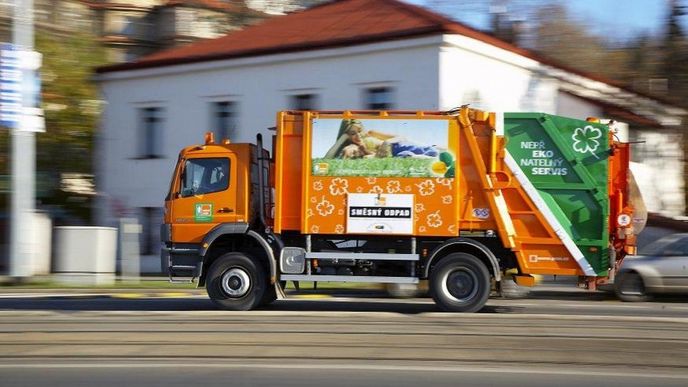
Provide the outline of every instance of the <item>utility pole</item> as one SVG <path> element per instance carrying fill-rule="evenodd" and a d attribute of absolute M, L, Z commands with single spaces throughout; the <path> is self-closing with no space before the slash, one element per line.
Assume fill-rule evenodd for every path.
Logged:
<path fill-rule="evenodd" d="M 35 189 L 35 132 L 28 129 L 27 123 L 30 119 L 23 110 L 28 107 L 33 107 L 35 96 L 33 92 L 35 85 L 30 83 L 35 81 L 34 71 L 22 67 L 21 102 L 22 109 L 18 126 L 10 130 L 11 136 L 11 202 L 10 225 L 10 268 L 9 275 L 18 280 L 32 275 L 33 256 L 36 252 L 34 237 Z M 34 40 L 33 0 L 14 0 L 13 29 L 13 43 L 16 49 L 28 53 L 33 52 Z"/>

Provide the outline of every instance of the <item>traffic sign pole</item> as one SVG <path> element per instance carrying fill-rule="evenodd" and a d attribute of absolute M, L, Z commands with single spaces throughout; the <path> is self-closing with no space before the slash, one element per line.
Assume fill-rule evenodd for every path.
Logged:
<path fill-rule="evenodd" d="M 31 276 L 34 255 L 37 250 L 34 237 L 35 195 L 35 132 L 22 129 L 25 119 L 21 110 L 18 126 L 11 130 L 11 173 L 12 177 L 11 184 L 10 259 L 10 266 L 9 275 L 14 278 L 19 279 Z M 14 0 L 13 30 L 13 42 L 16 48 L 28 52 L 32 52 L 34 44 L 33 13 L 33 0 Z M 22 72 L 21 95 L 21 107 L 32 107 L 32 85 L 27 84 L 33 80 L 33 70 L 23 68 Z"/>

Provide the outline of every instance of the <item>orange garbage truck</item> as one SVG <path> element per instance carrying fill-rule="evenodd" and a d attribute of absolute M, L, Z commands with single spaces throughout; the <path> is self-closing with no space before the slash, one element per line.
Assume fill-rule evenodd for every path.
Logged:
<path fill-rule="evenodd" d="M 165 203 L 161 258 L 173 281 L 197 281 L 219 307 L 229 310 L 250 310 L 284 296 L 283 283 L 293 281 L 416 284 L 427 279 L 429 292 L 441 310 L 461 312 L 480 311 L 491 294 L 500 292 L 506 280 L 533 287 L 535 275 L 577 276 L 580 285 L 592 289 L 611 280 L 625 255 L 634 252 L 636 236 L 645 224 L 644 207 L 629 169 L 630 144 L 618 142 L 610 126 L 593 119 L 580 120 L 539 113 L 491 113 L 465 107 L 451 111 L 279 111 L 271 153 L 264 149 L 259 134 L 256 144 L 236 143 L 207 134 L 204 143 L 181 150 Z"/>

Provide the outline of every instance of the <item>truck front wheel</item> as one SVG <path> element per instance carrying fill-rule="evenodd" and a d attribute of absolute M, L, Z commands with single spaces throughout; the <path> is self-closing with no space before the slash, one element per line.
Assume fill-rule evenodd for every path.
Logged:
<path fill-rule="evenodd" d="M 226 253 L 211 264 L 206 283 L 207 292 L 212 301 L 222 309 L 236 311 L 244 311 L 253 309 L 260 304 L 266 289 L 266 278 L 261 266 L 242 253 Z"/>
<path fill-rule="evenodd" d="M 472 255 L 464 253 L 452 253 L 441 260 L 431 271 L 429 281 L 431 295 L 437 305 L 443 310 L 453 312 L 475 312 L 480 310 L 488 300 L 490 292 L 490 276 L 486 267 L 479 259 Z"/>

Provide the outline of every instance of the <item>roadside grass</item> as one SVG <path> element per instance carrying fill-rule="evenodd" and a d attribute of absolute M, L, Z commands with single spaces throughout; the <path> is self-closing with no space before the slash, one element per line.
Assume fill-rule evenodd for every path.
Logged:
<path fill-rule="evenodd" d="M 9 277 L 0 279 L 0 288 L 11 289 L 168 289 L 172 290 L 177 289 L 195 289 L 197 284 L 173 284 L 168 281 L 166 277 L 144 277 L 137 281 L 117 278 L 113 284 L 100 284 L 68 282 L 59 281 L 55 278 L 50 276 L 42 276 L 40 277 L 34 277 L 17 280 Z"/>
<path fill-rule="evenodd" d="M 138 281 L 133 281 L 122 278 L 117 278 L 113 284 L 100 284 L 82 283 L 62 282 L 51 276 L 29 277 L 18 281 L 10 277 L 0 278 L 0 289 L 95 289 L 161 289 L 165 290 L 186 289 L 197 289 L 196 283 L 170 283 L 166 277 L 143 277 Z M 314 287 L 314 282 L 308 281 L 299 281 L 299 290 L 308 292 L 333 289 L 380 290 L 385 289 L 385 284 L 369 283 L 348 283 L 326 282 L 319 282 Z M 297 289 L 292 281 L 288 281 L 286 289 L 291 291 Z"/>

